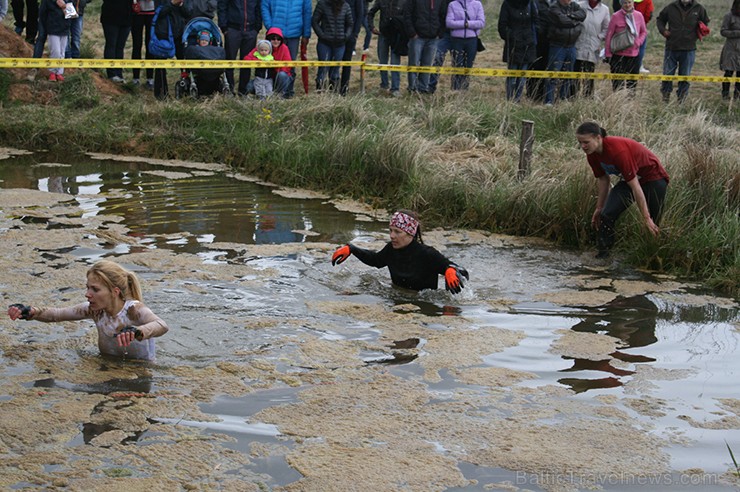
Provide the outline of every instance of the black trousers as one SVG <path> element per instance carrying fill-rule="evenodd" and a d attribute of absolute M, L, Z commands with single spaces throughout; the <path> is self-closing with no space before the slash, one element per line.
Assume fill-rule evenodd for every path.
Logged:
<path fill-rule="evenodd" d="M 598 236 L 598 247 L 600 251 L 607 251 L 613 246 L 616 237 L 615 230 L 616 221 L 620 216 L 635 200 L 630 187 L 625 181 L 621 181 L 610 190 L 604 207 L 601 212 L 601 218 Z M 640 184 L 645 196 L 651 219 L 657 226 L 661 216 L 668 184 L 665 179 L 661 179 Z"/>
<path fill-rule="evenodd" d="M 228 28 L 224 34 L 225 41 L 224 45 L 226 60 L 232 60 L 236 59 L 238 54 L 240 61 L 255 48 L 257 40 L 257 31 L 250 30 L 246 31 L 242 31 L 238 29 Z M 243 95 L 247 94 L 247 86 L 251 76 L 251 69 L 240 69 L 239 74 L 238 93 Z M 226 69 L 225 72 L 227 80 L 232 90 L 236 87 L 234 83 L 234 69 Z"/>
<path fill-rule="evenodd" d="M 611 73 L 634 74 L 638 74 L 640 66 L 637 56 L 632 57 L 617 55 L 612 55 L 610 62 Z M 637 84 L 637 80 L 613 80 L 612 83 L 614 92 L 620 89 L 626 84 L 626 87 L 631 90 L 635 89 Z"/>
<path fill-rule="evenodd" d="M 25 27 L 26 33 L 25 39 L 31 43 L 35 42 L 38 29 L 39 5 L 38 0 L 11 0 L 11 6 L 15 21 L 15 26 L 17 31 L 22 31 Z M 24 22 L 24 10 L 25 10 L 25 20 Z"/>
<path fill-rule="evenodd" d="M 351 66 L 346 66 L 341 68 L 340 92 L 343 96 L 347 94 L 350 80 L 351 72 Z M 342 61 L 351 61 L 356 47 L 356 39 L 350 38 L 345 45 L 345 49 Z"/>

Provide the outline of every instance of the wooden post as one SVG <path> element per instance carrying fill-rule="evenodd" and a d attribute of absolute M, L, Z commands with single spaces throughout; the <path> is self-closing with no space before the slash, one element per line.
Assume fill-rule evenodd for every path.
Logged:
<path fill-rule="evenodd" d="M 530 167 L 532 155 L 532 150 L 534 139 L 534 121 L 524 120 L 522 122 L 522 131 L 520 147 L 520 152 L 518 174 L 518 179 L 522 179 L 530 174 Z"/>
<path fill-rule="evenodd" d="M 363 94 L 365 93 L 365 68 L 364 63 L 361 67 L 360 72 L 360 93 Z M 367 58 L 367 54 L 363 53 L 361 57 L 361 62 L 365 62 Z"/>

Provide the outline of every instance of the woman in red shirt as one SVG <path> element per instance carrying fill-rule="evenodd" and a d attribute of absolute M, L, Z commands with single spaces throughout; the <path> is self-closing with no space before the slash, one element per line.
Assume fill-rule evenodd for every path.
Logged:
<path fill-rule="evenodd" d="M 596 207 L 592 217 L 592 227 L 598 230 L 598 258 L 606 258 L 615 240 L 615 225 L 617 218 L 635 201 L 650 233 L 657 237 L 659 233 L 658 225 L 666 193 L 669 178 L 658 157 L 640 143 L 628 138 L 607 136 L 607 132 L 595 122 L 584 122 L 576 129 L 576 136 L 581 148 L 586 154 L 588 162 L 598 182 L 598 195 Z M 612 189 L 609 175 L 618 175 L 621 179 Z"/>

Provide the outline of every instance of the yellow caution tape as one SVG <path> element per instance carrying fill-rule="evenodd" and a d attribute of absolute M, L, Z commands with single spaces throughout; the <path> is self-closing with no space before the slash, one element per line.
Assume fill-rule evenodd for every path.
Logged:
<path fill-rule="evenodd" d="M 701 82 L 740 82 L 740 77 L 706 76 L 691 76 L 652 74 L 620 74 L 593 72 L 572 72 L 550 71 L 517 70 L 482 68 L 431 67 L 427 66 L 412 67 L 404 65 L 385 65 L 368 63 L 361 61 L 261 61 L 229 60 L 182 60 L 170 59 L 166 60 L 88 59 L 12 58 L 0 58 L 0 68 L 20 68 L 24 69 L 62 67 L 84 69 L 109 68 L 210 69 L 218 68 L 231 69 L 293 67 L 297 68 L 310 67 L 358 67 L 363 70 L 374 71 L 389 71 L 446 74 L 492 77 L 515 77 L 567 79 L 628 80 L 641 80 Z"/>

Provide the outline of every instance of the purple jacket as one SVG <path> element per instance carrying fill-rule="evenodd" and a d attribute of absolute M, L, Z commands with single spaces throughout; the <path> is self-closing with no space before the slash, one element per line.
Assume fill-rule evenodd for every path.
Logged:
<path fill-rule="evenodd" d="M 485 16 L 482 4 L 479 0 L 451 0 L 448 6 L 446 18 L 446 26 L 450 31 L 450 37 L 465 38 L 477 37 L 481 29 L 485 28 Z M 465 26 L 466 20 L 468 24 L 467 29 Z"/>

